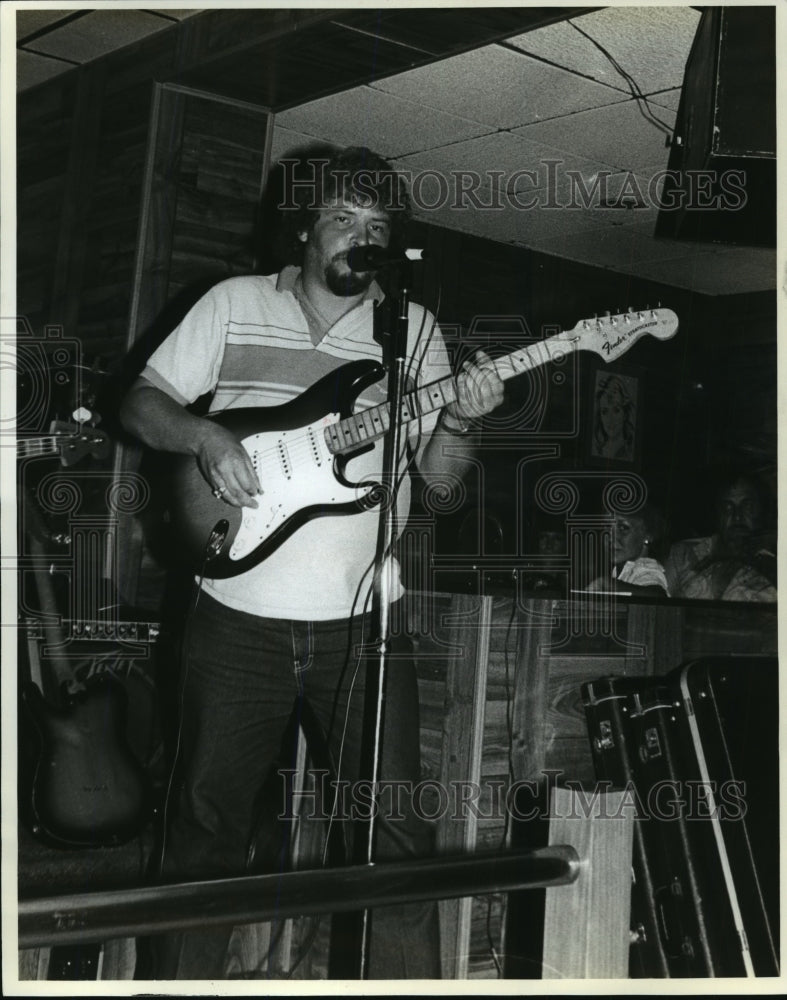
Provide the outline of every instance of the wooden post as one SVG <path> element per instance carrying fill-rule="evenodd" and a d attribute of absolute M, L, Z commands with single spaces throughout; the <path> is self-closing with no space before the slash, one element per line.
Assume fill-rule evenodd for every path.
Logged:
<path fill-rule="evenodd" d="M 446 706 L 442 756 L 441 782 L 444 789 L 450 789 L 456 780 L 480 783 L 492 604 L 492 598 L 458 595 L 452 601 L 451 644 L 459 651 L 449 659 L 446 689 Z M 467 979 L 471 930 L 472 896 L 441 901 L 440 908 L 442 978 Z M 470 809 L 466 815 L 441 824 L 439 846 L 441 853 L 473 852 L 476 846 L 477 819 Z"/>
<path fill-rule="evenodd" d="M 549 843 L 573 846 L 580 856 L 581 872 L 575 884 L 547 889 L 545 915 L 543 961 L 543 979 L 628 978 L 630 927 L 631 864 L 634 820 L 630 803 L 626 808 L 626 792 L 602 793 L 556 788 L 552 795 Z"/>

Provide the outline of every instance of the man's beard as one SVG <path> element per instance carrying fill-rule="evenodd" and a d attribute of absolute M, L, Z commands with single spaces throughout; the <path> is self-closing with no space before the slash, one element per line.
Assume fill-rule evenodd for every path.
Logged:
<path fill-rule="evenodd" d="M 343 268 L 338 261 L 331 261 L 325 269 L 325 277 L 328 288 L 335 296 L 346 297 L 354 296 L 366 291 L 371 285 L 373 278 L 372 272 L 357 272 L 349 270 L 345 263 Z"/>

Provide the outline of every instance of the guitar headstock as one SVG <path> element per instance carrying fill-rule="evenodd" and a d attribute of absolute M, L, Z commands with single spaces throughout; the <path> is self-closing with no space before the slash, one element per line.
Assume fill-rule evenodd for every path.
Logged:
<path fill-rule="evenodd" d="M 621 356 L 638 340 L 647 334 L 662 340 L 670 339 L 677 331 L 679 323 L 676 315 L 672 310 L 659 308 L 654 309 L 646 308 L 625 313 L 582 320 L 571 330 L 560 336 L 566 339 L 579 341 L 576 345 L 578 349 L 592 351 L 608 362 L 615 360 Z"/>
<path fill-rule="evenodd" d="M 109 454 L 110 443 L 107 434 L 92 426 L 53 421 L 50 427 L 50 433 L 56 438 L 59 453 L 62 464 L 66 467 L 76 463 L 87 454 L 100 459 L 105 457 Z"/>

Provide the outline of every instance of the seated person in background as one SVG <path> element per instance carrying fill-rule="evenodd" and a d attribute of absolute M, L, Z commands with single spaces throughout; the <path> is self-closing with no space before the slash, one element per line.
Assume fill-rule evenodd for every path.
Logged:
<path fill-rule="evenodd" d="M 556 571 L 555 563 L 559 566 L 567 551 L 565 516 L 549 515 L 538 516 L 534 525 L 537 541 L 537 557 L 544 562 L 536 571 L 527 573 L 523 579 L 523 588 L 527 591 L 536 591 L 540 592 L 553 591 L 564 593 L 566 584 L 565 572 Z"/>
<path fill-rule="evenodd" d="M 555 517 L 551 519 L 544 519 L 541 523 L 537 538 L 538 555 L 558 556 L 566 554 L 566 527 L 564 519 Z"/>
<path fill-rule="evenodd" d="M 588 586 L 586 590 L 619 592 L 639 596 L 666 597 L 670 594 L 664 568 L 657 558 L 663 554 L 665 534 L 665 522 L 659 511 L 652 504 L 648 503 L 635 513 L 628 515 L 616 514 L 614 521 L 612 540 L 612 575 L 596 577 Z"/>
<path fill-rule="evenodd" d="M 672 596 L 713 600 L 775 602 L 777 598 L 776 583 L 776 550 L 774 533 L 763 531 L 763 520 L 767 504 L 764 486 L 756 476 L 732 472 L 721 480 L 716 492 L 716 533 L 709 537 L 689 539 L 674 544 L 664 564 Z"/>

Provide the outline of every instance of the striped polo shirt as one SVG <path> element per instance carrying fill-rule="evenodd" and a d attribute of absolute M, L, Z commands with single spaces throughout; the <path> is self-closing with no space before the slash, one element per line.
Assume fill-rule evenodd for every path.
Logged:
<path fill-rule="evenodd" d="M 320 318 L 301 305 L 299 269 L 289 267 L 278 275 L 237 277 L 224 280 L 203 296 L 150 358 L 141 376 L 185 406 L 211 392 L 210 413 L 233 407 L 276 406 L 295 399 L 324 376 L 352 360 L 380 360 L 381 350 L 373 338 L 373 303 L 383 296 L 377 285 L 372 285 L 365 299 L 325 330 L 320 328 Z M 259 564 L 243 574 L 224 580 L 203 580 L 203 588 L 217 600 L 235 609 L 266 617 L 321 620 L 340 618 L 362 611 L 371 581 L 379 515 L 377 509 L 348 515 L 319 517 L 307 522 Z M 451 374 L 444 342 L 431 314 L 416 304 L 410 304 L 408 346 L 412 372 L 421 385 Z M 345 475 L 352 483 L 379 473 L 382 449 L 379 441 L 373 449 L 348 461 Z M 385 377 L 364 390 L 354 406 L 357 412 L 385 401 Z M 420 428 L 410 424 L 411 442 L 421 450 L 436 424 L 436 412 L 423 418 Z M 411 491 L 406 477 L 399 494 L 399 525 L 405 524 Z M 398 567 L 394 567 L 394 597 L 401 595 Z M 307 418 L 314 421 L 324 414 L 314 413 Z"/>

